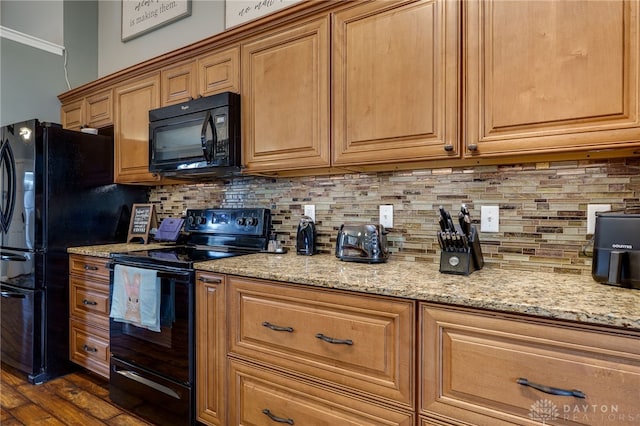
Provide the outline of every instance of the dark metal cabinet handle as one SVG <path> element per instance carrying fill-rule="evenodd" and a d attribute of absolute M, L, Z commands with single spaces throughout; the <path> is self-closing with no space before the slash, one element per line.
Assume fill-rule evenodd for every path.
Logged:
<path fill-rule="evenodd" d="M 84 344 L 83 346 L 83 350 L 86 352 L 93 352 L 93 353 L 97 352 L 97 349 L 93 347 L 87 346 L 89 345 Z"/>
<path fill-rule="evenodd" d="M 97 271 L 99 268 L 95 266 L 85 264 L 84 267 L 85 270 L 90 271 Z"/>
<path fill-rule="evenodd" d="M 83 299 L 82 303 L 85 305 L 90 305 L 94 306 L 97 305 L 97 302 L 88 300 L 87 299 Z"/>
<path fill-rule="evenodd" d="M 350 339 L 338 339 L 326 336 L 325 335 L 321 333 L 316 333 L 315 337 L 329 343 L 336 344 L 338 344 L 353 345 L 353 341 Z"/>
<path fill-rule="evenodd" d="M 586 395 L 582 392 L 578 390 L 567 390 L 538 384 L 530 382 L 525 378 L 517 378 L 517 383 L 522 385 L 531 387 L 545 393 L 562 396 L 573 396 L 579 398 L 586 398 Z"/>
<path fill-rule="evenodd" d="M 222 280 L 219 278 L 209 278 L 200 276 L 198 279 L 200 282 L 207 283 L 211 283 L 218 284 L 222 283 Z"/>
<path fill-rule="evenodd" d="M 478 145 L 476 144 L 469 144 L 467 147 L 469 151 L 474 152 L 478 151 Z"/>
<path fill-rule="evenodd" d="M 291 327 L 289 327 L 277 326 L 266 321 L 262 323 L 263 326 L 275 331 L 281 331 L 292 332 L 295 330 Z"/>
<path fill-rule="evenodd" d="M 454 149 L 453 145 L 445 145 L 444 148 L 445 151 L 448 152 L 452 152 Z"/>
<path fill-rule="evenodd" d="M 262 413 L 266 415 L 273 421 L 280 423 L 285 423 L 290 425 L 294 425 L 294 420 L 290 418 L 284 418 L 278 417 L 274 415 L 270 412 L 270 410 L 266 408 L 262 410 Z"/>

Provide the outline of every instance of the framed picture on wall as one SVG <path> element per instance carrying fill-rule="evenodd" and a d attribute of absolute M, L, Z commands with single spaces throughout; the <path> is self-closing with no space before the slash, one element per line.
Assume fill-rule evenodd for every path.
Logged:
<path fill-rule="evenodd" d="M 121 36 L 122 42 L 127 41 L 183 18 L 191 15 L 191 0 L 122 0 L 122 10 Z"/>
<path fill-rule="evenodd" d="M 285 8 L 302 1 L 303 0 L 225 0 L 225 28 L 227 29 L 250 21 Z"/>

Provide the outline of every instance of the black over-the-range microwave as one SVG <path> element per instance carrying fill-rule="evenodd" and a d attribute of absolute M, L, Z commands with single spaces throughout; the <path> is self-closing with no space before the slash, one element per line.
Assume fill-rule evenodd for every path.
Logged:
<path fill-rule="evenodd" d="M 240 144 L 240 96 L 231 91 L 206 97 L 202 97 L 182 103 L 156 109 L 149 111 L 149 171 L 168 176 L 184 177 L 223 176 L 234 174 L 240 170 L 241 159 Z"/>

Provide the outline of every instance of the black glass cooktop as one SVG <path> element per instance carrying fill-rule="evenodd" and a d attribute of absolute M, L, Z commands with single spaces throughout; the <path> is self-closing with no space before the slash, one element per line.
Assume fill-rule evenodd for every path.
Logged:
<path fill-rule="evenodd" d="M 224 247 L 218 249 L 214 248 L 207 248 L 188 246 L 176 246 L 164 248 L 126 252 L 113 254 L 112 258 L 117 261 L 134 262 L 141 266 L 148 265 L 162 265 L 174 267 L 191 268 L 193 263 L 237 256 L 257 252 L 253 251 L 240 249 L 231 249 Z"/>

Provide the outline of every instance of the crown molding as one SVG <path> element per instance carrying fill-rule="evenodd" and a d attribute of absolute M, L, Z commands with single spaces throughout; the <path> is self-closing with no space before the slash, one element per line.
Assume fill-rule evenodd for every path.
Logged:
<path fill-rule="evenodd" d="M 4 38 L 23 44 L 58 55 L 62 56 L 65 49 L 64 47 L 36 37 L 16 31 L 12 29 L 2 26 L 0 26 L 0 38 Z"/>

